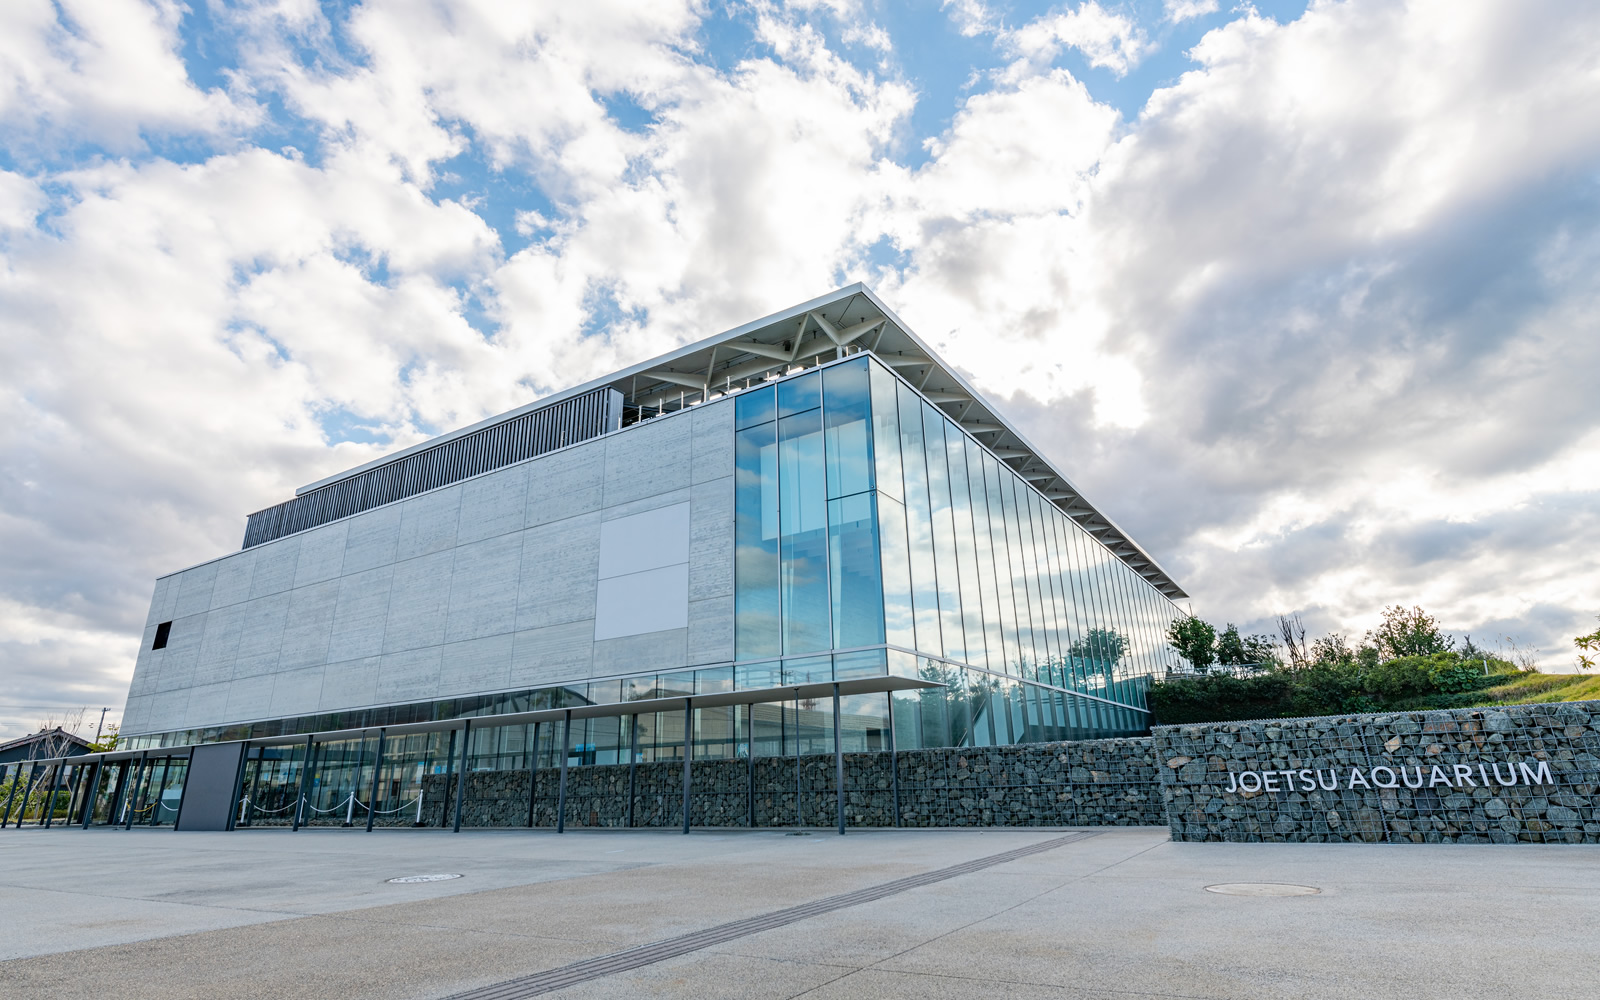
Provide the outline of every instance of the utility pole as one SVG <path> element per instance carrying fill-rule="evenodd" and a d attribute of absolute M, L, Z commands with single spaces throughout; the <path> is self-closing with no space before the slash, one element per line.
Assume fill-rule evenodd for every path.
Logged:
<path fill-rule="evenodd" d="M 104 719 L 109 708 L 103 707 L 102 710 L 95 740 L 95 745 L 99 743 L 103 729 Z"/>

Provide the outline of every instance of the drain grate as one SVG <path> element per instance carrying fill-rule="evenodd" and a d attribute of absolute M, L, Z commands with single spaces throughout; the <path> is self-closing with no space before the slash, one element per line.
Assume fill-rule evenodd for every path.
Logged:
<path fill-rule="evenodd" d="M 943 868 L 690 933 L 501 983 L 456 994 L 447 1000 L 522 1000 L 616 973 L 628 971 L 750 935 L 781 927 L 807 918 L 867 903 L 913 889 L 992 867 L 1099 835 L 1092 832 L 1078 832 L 986 857 Z"/>

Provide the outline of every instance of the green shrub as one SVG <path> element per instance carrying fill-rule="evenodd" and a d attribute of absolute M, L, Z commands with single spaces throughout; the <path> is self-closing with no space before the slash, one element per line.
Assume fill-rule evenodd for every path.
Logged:
<path fill-rule="evenodd" d="M 1454 651 L 1400 657 L 1378 662 L 1376 657 L 1357 656 L 1318 662 L 1297 670 L 1277 670 L 1251 677 L 1210 676 L 1169 680 L 1151 685 L 1148 702 L 1158 724 L 1170 724 L 1452 707 L 1463 707 L 1496 699 L 1497 689 L 1521 674 L 1514 665 L 1502 660 L 1488 660 L 1488 676 L 1484 671 L 1484 659 L 1464 659 Z"/>

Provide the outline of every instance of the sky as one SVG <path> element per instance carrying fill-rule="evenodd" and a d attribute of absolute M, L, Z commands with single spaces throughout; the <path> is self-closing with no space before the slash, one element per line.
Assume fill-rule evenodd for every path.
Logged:
<path fill-rule="evenodd" d="M 81 707 L 121 711 L 155 577 L 239 548 L 246 514 L 289 497 L 296 486 L 851 283 L 865 280 L 1183 584 L 1199 616 L 1264 632 L 1280 611 L 1357 640 L 1387 605 L 1422 605 L 1450 631 L 1567 670 L 1600 605 L 1600 4 L 1575 1 L 1126 2 L 562 2 L 9 0 L 0 7 L 0 738 Z"/>

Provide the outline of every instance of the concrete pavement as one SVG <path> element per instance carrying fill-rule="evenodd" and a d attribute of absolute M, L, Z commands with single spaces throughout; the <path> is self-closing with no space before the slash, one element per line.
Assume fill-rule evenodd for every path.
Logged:
<path fill-rule="evenodd" d="M 439 997 L 1050 840 L 1061 832 L 1027 829 L 826 832 L 697 831 L 689 837 L 661 831 L 421 831 L 257 830 L 223 834 L 23 829 L 0 832 L 0 996 L 100 997 L 133 991 L 147 997 Z M 1593 997 L 1600 904 L 1600 849 L 1589 847 L 1453 845 L 1220 845 L 1168 843 L 1164 829 L 1105 829 L 1097 836 L 551 993 L 561 997 L 1017 997 L 1022 998 Z M 1238 896 L 1204 891 L 1207 885 L 1262 882 L 1304 884 L 1322 891 L 1301 896 Z M 396 885 L 389 877 L 459 872 L 458 880 Z"/>

